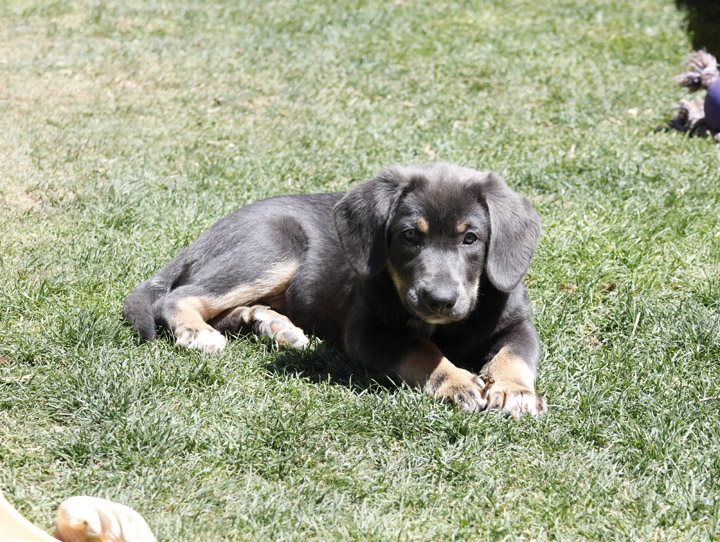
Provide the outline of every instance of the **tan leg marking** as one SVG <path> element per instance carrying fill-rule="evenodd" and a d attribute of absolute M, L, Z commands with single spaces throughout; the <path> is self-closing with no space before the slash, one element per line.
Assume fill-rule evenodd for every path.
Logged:
<path fill-rule="evenodd" d="M 485 385 L 481 378 L 451 363 L 431 341 L 424 341 L 422 347 L 404 358 L 398 368 L 397 373 L 408 384 L 420 386 L 426 394 L 444 401 L 451 401 L 460 408 L 469 411 L 483 410 L 486 406 L 486 402 L 483 392 Z"/>
<path fill-rule="evenodd" d="M 240 285 L 218 298 L 204 298 L 206 312 L 202 315 L 206 321 L 216 316 L 227 309 L 234 307 L 251 305 L 263 298 L 275 296 L 285 291 L 285 290 L 297 271 L 300 262 L 295 261 L 273 265 L 264 276 L 250 283 Z"/>
<path fill-rule="evenodd" d="M 524 360 L 518 356 L 514 355 L 508 347 L 503 347 L 484 369 L 482 373 L 488 383 L 486 390 L 487 408 L 500 410 L 505 414 L 514 418 L 518 418 L 524 414 L 536 415 L 544 413 L 547 409 L 545 398 L 534 391 L 535 376 Z"/>
<path fill-rule="evenodd" d="M 176 345 L 184 346 L 188 348 L 201 350 L 207 353 L 215 353 L 220 351 L 226 346 L 226 340 L 224 336 L 209 325 L 202 316 L 206 309 L 203 303 L 203 298 L 189 297 L 178 301 L 170 324 L 176 337 Z"/>
<path fill-rule="evenodd" d="M 188 297 L 180 300 L 168 322 L 176 337 L 176 344 L 212 353 L 221 351 L 226 346 L 226 338 L 206 322 L 231 308 L 249 305 L 265 297 L 275 296 L 284 291 L 297 270 L 299 263 L 294 261 L 273 266 L 264 276 L 250 283 L 243 284 L 218 297 Z"/>

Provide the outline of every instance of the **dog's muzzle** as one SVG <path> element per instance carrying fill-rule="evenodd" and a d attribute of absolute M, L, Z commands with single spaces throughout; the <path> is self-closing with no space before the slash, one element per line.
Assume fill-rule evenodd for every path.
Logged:
<path fill-rule="evenodd" d="M 426 322 L 433 324 L 443 324 L 461 320 L 467 315 L 469 304 L 465 296 L 457 288 L 449 286 L 437 286 L 432 288 L 426 287 L 411 288 L 407 295 L 407 303 L 412 312 L 419 318 Z"/>

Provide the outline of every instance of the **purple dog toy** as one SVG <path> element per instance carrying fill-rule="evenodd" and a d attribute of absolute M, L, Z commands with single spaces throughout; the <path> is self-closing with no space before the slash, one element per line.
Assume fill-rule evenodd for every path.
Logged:
<path fill-rule="evenodd" d="M 704 101 L 700 97 L 693 100 L 682 100 L 675 113 L 671 122 L 671 126 L 682 131 L 697 132 L 702 134 L 709 130 L 716 140 L 720 141 L 720 74 L 717 61 L 714 56 L 703 50 L 691 53 L 686 62 L 687 71 L 674 77 L 676 81 L 691 92 L 704 89 L 708 91 Z"/>
<path fill-rule="evenodd" d="M 713 133 L 720 133 L 720 76 L 708 89 L 707 95 L 704 103 L 705 121 L 708 126 Z"/>

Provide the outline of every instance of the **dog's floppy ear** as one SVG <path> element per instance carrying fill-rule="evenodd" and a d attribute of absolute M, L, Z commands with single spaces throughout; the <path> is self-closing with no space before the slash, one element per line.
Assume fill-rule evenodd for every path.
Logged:
<path fill-rule="evenodd" d="M 387 257 L 387 227 L 392 218 L 406 181 L 400 167 L 392 167 L 384 170 L 376 177 L 361 183 L 349 191 L 333 208 L 333 217 L 341 245 L 347 261 L 359 275 L 367 277 L 376 275 L 384 268 Z"/>
<path fill-rule="evenodd" d="M 511 190 L 500 177 L 493 173 L 489 173 L 482 184 L 482 188 L 490 219 L 490 236 L 486 266 L 487 275 L 494 286 L 501 291 L 510 292 L 518 285 L 529 266 L 540 236 L 540 219 L 528 200 Z"/>

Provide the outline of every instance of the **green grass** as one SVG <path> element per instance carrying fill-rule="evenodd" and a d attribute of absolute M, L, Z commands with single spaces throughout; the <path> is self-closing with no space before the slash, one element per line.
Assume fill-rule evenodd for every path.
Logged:
<path fill-rule="evenodd" d="M 0 488 L 21 512 L 50 531 L 56 504 L 73 494 L 90 494 L 124 502 L 142 512 L 160 540 L 711 540 L 720 537 L 720 180 L 718 144 L 662 130 L 683 93 L 672 80 L 691 47 L 684 14 L 671 0 L 607 1 L 594 0 L 454 2 L 317 1 L 228 2 L 17 0 L 0 7 Z M 120 320 L 123 297 L 217 219 L 248 202 L 273 194 L 341 190 L 393 163 L 421 163 L 432 158 L 501 172 L 512 186 L 530 198 L 543 219 L 543 237 L 526 280 L 544 348 L 537 386 L 549 398 L 550 412 L 542 418 L 511 421 L 490 413 L 467 415 L 344 363 L 341 355 L 318 342 L 302 356 L 274 351 L 256 340 L 235 340 L 217 357 L 176 349 L 168 338 L 142 344 Z"/>

